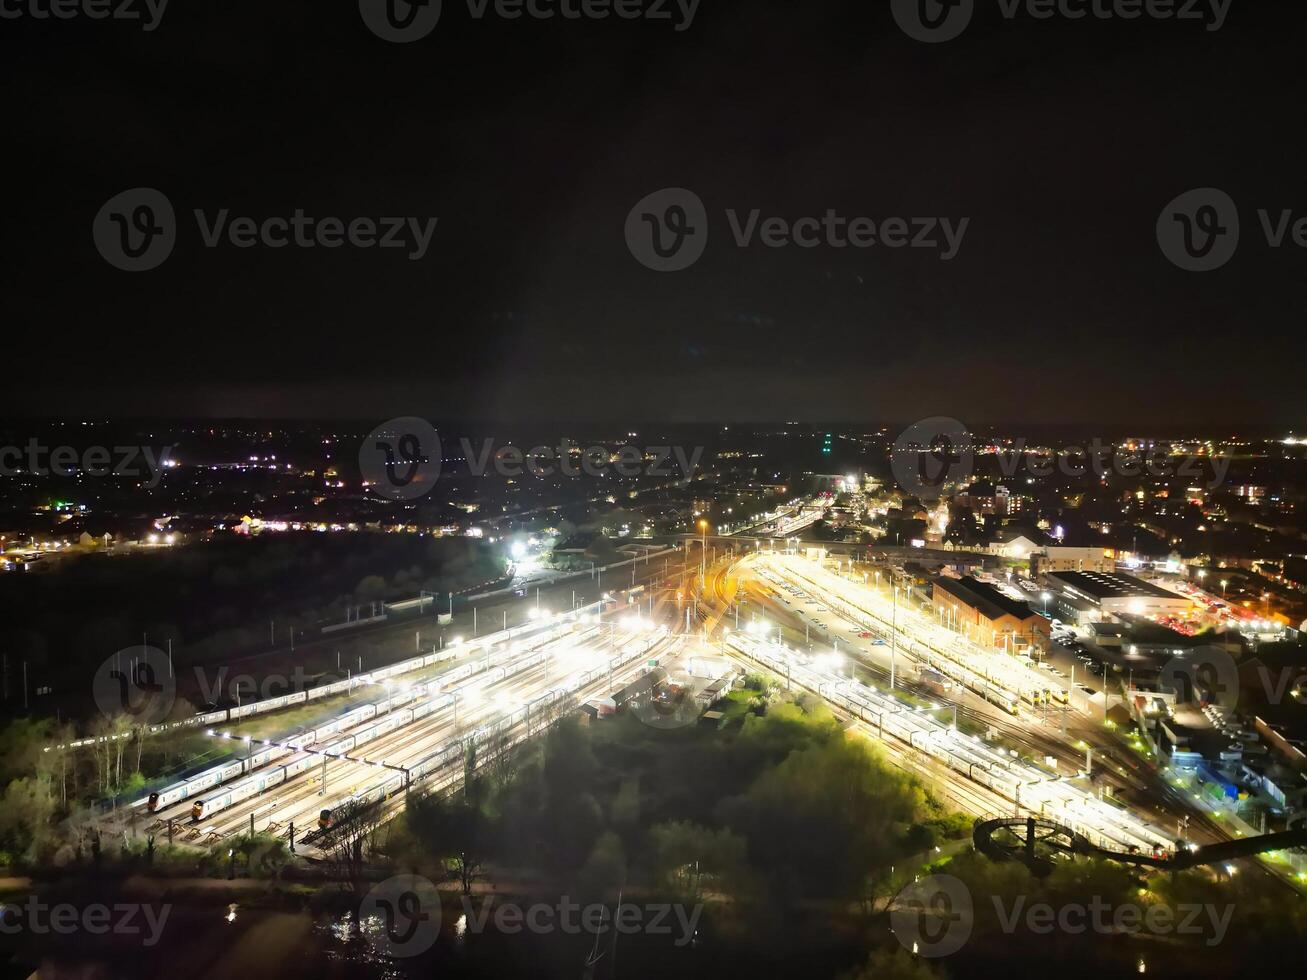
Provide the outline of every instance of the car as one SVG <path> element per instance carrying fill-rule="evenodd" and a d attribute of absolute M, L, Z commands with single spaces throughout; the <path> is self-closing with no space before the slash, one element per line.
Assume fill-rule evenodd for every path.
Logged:
<path fill-rule="evenodd" d="M 883 639 L 875 639 L 872 643 L 873 646 L 882 646 L 889 645 L 887 641 Z"/>
<path fill-rule="evenodd" d="M 860 638 L 868 639 L 873 637 L 873 633 L 864 630 L 857 633 Z"/>

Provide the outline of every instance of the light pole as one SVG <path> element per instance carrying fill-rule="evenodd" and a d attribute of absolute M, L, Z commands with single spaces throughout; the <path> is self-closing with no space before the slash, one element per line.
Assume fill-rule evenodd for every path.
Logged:
<path fill-rule="evenodd" d="M 706 533 L 709 523 L 705 520 L 699 520 L 699 528 L 701 532 L 701 588 L 706 590 Z"/>
<path fill-rule="evenodd" d="M 892 693 L 895 689 L 896 679 L 896 659 L 897 637 L 897 584 L 893 588 L 893 607 L 891 643 L 891 657 L 890 690 Z"/>

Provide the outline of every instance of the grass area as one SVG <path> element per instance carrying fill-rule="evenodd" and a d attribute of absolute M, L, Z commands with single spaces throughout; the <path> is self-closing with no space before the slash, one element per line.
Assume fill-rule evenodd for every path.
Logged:
<path fill-rule="evenodd" d="M 213 726 L 215 731 L 229 732 L 236 738 L 269 739 L 292 737 L 300 731 L 329 720 L 342 712 L 379 700 L 385 696 L 385 689 L 379 685 L 373 684 L 358 687 L 351 693 L 335 695 L 298 706 L 240 720 L 236 723 Z M 456 660 L 436 665 L 396 679 L 397 683 L 415 683 L 433 679 L 468 661 Z"/>
<path fill-rule="evenodd" d="M 752 689 L 737 689 L 731 691 L 716 703 L 713 708 L 723 713 L 722 725 L 726 726 L 742 724 L 745 717 L 753 711 L 756 701 L 760 696 L 760 692 Z"/>

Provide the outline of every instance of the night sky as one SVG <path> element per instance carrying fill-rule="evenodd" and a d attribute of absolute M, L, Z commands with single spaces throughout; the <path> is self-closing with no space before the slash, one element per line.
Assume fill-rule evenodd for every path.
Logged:
<path fill-rule="evenodd" d="M 132 21 L 0 19 L 8 172 L 3 228 L 5 373 L 0 408 L 7 414 L 549 418 L 708 420 L 882 420 L 948 413 L 973 423 L 1020 421 L 1166 425 L 1302 424 L 1306 248 L 1266 246 L 1255 209 L 1307 211 L 1303 148 L 1302 4 L 1235 0 L 1219 32 L 1195 22 L 1003 19 L 997 0 L 979 0 L 971 28 L 948 44 L 920 44 L 898 28 L 885 1 L 704 0 L 687 31 L 667 22 L 473 19 L 461 0 L 447 0 L 435 32 L 415 44 L 387 44 L 366 29 L 355 0 L 173 0 L 153 32 Z M 193 209 L 253 216 L 438 217 L 430 253 L 413 263 L 404 250 L 203 248 Z M 951 262 L 923 249 L 736 248 L 725 209 L 776 216 L 970 217 L 965 243 Z M 1184 273 L 1161 254 L 1154 229 L 1164 204 L 1193 187 L 1223 188 L 1239 204 L 1244 236 L 1236 258 L 1216 273 Z M 704 258 L 685 272 L 657 274 L 636 262 L 622 237 L 628 211 L 644 196 L 664 187 L 689 187 L 706 202 L 711 232 Z M 91 223 L 111 196 L 144 185 L 166 193 L 181 224 L 176 250 L 160 268 L 132 275 L 110 267 L 94 246 Z"/>

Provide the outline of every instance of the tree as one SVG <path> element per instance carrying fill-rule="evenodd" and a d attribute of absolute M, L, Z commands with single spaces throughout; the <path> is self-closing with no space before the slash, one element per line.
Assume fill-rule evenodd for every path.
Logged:
<path fill-rule="evenodd" d="M 595 895 L 605 895 L 618 889 L 625 883 L 627 875 L 627 863 L 625 850 L 620 837 L 614 831 L 606 831 L 597 839 L 588 859 L 580 872 L 580 882 L 587 893 Z"/>
<path fill-rule="evenodd" d="M 772 874 L 782 894 L 856 898 L 868 873 L 895 856 L 896 829 L 924 810 L 924 793 L 917 784 L 889 766 L 874 748 L 862 740 L 840 737 L 793 751 L 778 765 L 764 772 L 743 797 L 728 802 L 723 809 L 727 824 L 746 832 L 756 862 Z"/>
<path fill-rule="evenodd" d="M 866 963 L 860 968 L 845 974 L 841 980 L 938 980 L 940 974 L 925 961 L 910 954 L 907 950 L 901 948 L 892 950 L 878 950 L 870 955 Z"/>
<path fill-rule="evenodd" d="M 673 821 L 655 825 L 650 832 L 654 853 L 654 864 L 660 880 L 676 894 L 687 901 L 698 902 L 707 894 L 733 894 L 744 879 L 748 861 L 746 840 L 727 830 L 715 830 L 689 822 Z"/>
<path fill-rule="evenodd" d="M 506 734 L 500 736 L 491 744 L 486 769 L 490 787 L 496 796 L 507 792 L 516 778 L 518 771 L 511 738 Z"/>
<path fill-rule="evenodd" d="M 375 600 L 384 598 L 387 594 L 389 589 L 385 578 L 379 575 L 368 575 L 359 582 L 355 589 L 355 598 L 362 600 Z"/>
<path fill-rule="evenodd" d="M 481 793 L 475 788 L 470 791 L 446 795 L 434 793 L 411 799 L 405 812 L 406 826 L 426 852 L 436 858 L 457 878 L 464 894 L 470 894 L 475 881 L 484 877 L 484 866 L 493 837 L 494 828 L 490 819 L 475 802 Z"/>
<path fill-rule="evenodd" d="M 376 831 L 384 821 L 384 804 L 380 802 L 366 803 L 356 800 L 349 800 L 333 808 L 332 815 L 333 824 L 324 846 L 328 864 L 338 879 L 348 882 L 356 896 L 361 899 L 365 891 L 365 858 L 370 852 Z"/>
<path fill-rule="evenodd" d="M 637 826 L 640 814 L 640 786 L 638 777 L 632 777 L 623 780 L 611 805 L 610 819 L 613 825 L 620 828 L 633 829 Z"/>

